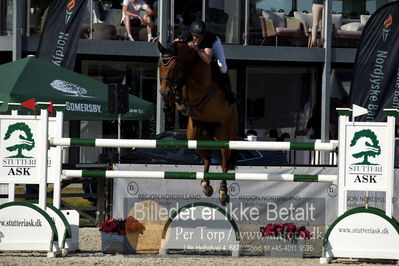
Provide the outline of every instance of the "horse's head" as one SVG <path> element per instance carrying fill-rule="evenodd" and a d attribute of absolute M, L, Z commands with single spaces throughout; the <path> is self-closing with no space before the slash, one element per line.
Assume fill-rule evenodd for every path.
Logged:
<path fill-rule="evenodd" d="M 183 79 L 182 72 L 182 65 L 177 54 L 177 50 L 175 45 L 165 48 L 162 44 L 158 43 L 158 48 L 161 53 L 160 62 L 159 61 L 160 77 L 161 85 L 160 89 L 160 93 L 165 103 L 170 105 L 176 101 L 176 96 L 180 93 Z"/>
<path fill-rule="evenodd" d="M 186 85 L 186 80 L 192 77 L 195 67 L 199 64 L 210 69 L 209 65 L 203 63 L 196 52 L 187 44 L 179 42 L 175 42 L 171 47 L 165 47 L 158 43 L 158 48 L 161 53 L 159 65 L 161 86 L 160 87 L 160 93 L 163 98 L 165 105 L 164 111 L 167 112 L 171 105 L 175 103 L 177 108 L 182 114 L 187 115 L 190 113 L 189 101 L 198 102 L 207 92 L 201 89 L 196 91 L 200 93 L 200 97 L 195 98 L 197 94 L 191 91 L 189 100 Z M 203 73 L 197 67 L 195 73 Z M 197 76 L 194 78 L 198 78 L 198 74 Z"/>

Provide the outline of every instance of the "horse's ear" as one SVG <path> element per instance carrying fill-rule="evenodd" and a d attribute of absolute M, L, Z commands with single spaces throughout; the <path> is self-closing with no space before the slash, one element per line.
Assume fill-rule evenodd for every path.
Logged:
<path fill-rule="evenodd" d="M 161 54 L 165 54 L 167 50 L 159 41 L 158 44 L 158 48 L 161 53 Z"/>
<path fill-rule="evenodd" d="M 177 55 L 178 42 L 174 42 L 171 47 L 170 50 L 171 54 L 173 55 Z"/>

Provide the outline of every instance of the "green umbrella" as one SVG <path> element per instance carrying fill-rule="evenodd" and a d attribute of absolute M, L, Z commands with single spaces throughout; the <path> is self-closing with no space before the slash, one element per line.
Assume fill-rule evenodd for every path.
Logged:
<path fill-rule="evenodd" d="M 112 114 L 108 112 L 108 85 L 88 77 L 63 68 L 59 67 L 52 63 L 36 58 L 29 57 L 12 62 L 0 65 L 0 101 L 20 103 L 32 98 L 36 98 L 36 101 L 46 102 L 51 101 L 55 104 L 66 104 L 65 113 L 65 119 L 88 120 L 108 120 L 117 119 L 117 114 Z M 154 104 L 129 94 L 129 111 L 121 116 L 122 119 L 136 120 L 149 120 L 153 117 Z"/>

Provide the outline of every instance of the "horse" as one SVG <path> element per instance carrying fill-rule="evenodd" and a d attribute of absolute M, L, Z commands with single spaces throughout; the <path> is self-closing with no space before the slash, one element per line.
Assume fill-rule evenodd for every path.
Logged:
<path fill-rule="evenodd" d="M 184 115 L 188 117 L 187 132 L 187 140 L 217 140 L 230 141 L 236 138 L 238 130 L 238 114 L 236 104 L 230 104 L 223 90 L 213 77 L 211 64 L 206 64 L 191 47 L 183 43 L 175 43 L 170 47 L 165 48 L 162 44 L 158 43 L 158 48 L 161 53 L 159 64 L 160 78 L 161 84 L 160 89 L 160 93 L 166 106 L 175 104 L 178 110 Z M 221 165 L 223 173 L 227 173 L 229 169 L 235 162 L 230 149 L 221 149 L 222 160 Z M 219 186 L 219 200 L 222 205 L 226 205 L 230 199 L 226 180 L 222 180 Z M 211 149 L 196 149 L 197 153 L 203 158 L 204 172 L 208 172 L 211 164 Z M 202 190 L 206 196 L 210 197 L 213 193 L 213 189 L 208 180 L 202 180 L 201 183 Z"/>

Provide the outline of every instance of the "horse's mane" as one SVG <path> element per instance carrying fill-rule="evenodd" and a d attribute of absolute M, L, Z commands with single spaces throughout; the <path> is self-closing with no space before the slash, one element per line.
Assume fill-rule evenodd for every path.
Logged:
<path fill-rule="evenodd" d="M 197 53 L 185 42 L 177 42 L 173 43 L 173 49 L 174 49 L 176 54 L 180 59 L 182 62 L 183 63 L 187 62 L 191 64 L 199 59 L 200 59 Z"/>

